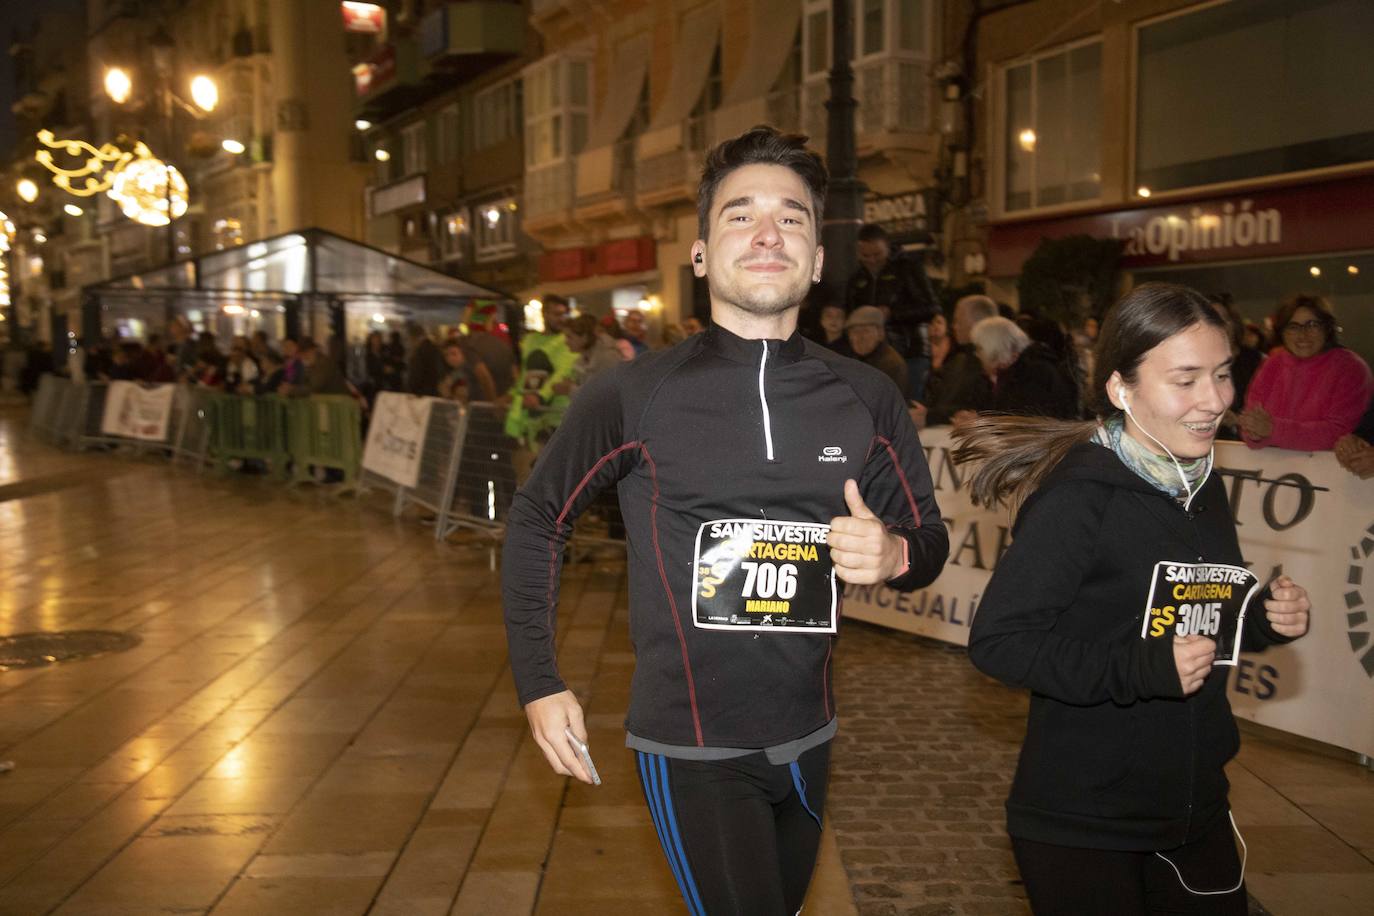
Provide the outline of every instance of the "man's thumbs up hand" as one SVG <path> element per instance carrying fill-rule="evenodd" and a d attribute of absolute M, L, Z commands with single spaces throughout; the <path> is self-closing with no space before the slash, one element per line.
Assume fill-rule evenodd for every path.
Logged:
<path fill-rule="evenodd" d="M 896 577 L 906 565 L 904 555 L 905 542 L 901 537 L 888 531 L 883 523 L 865 504 L 855 481 L 851 479 L 844 483 L 845 502 L 850 515 L 832 518 L 828 541 L 831 559 L 838 577 L 844 582 L 856 584 L 874 584 Z"/>

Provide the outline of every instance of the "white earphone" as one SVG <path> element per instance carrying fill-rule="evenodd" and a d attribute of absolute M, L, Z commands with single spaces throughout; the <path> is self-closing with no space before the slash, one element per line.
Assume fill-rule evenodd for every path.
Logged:
<path fill-rule="evenodd" d="M 1170 449 L 1152 435 L 1132 413 L 1124 384 L 1119 384 L 1117 394 L 1124 412 L 1134 423 L 1136 428 L 1162 449 L 1174 465 L 1178 473 L 1186 495 L 1185 508 L 1191 505 L 1192 500 L 1198 491 L 1194 491 L 1190 486 L 1187 477 L 1181 465 Z"/>

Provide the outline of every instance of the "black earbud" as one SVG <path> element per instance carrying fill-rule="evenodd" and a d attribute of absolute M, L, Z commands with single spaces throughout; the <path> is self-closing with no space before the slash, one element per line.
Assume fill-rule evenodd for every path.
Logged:
<path fill-rule="evenodd" d="M 694 254 L 693 262 L 699 264 L 703 263 L 703 258 L 701 253 Z"/>

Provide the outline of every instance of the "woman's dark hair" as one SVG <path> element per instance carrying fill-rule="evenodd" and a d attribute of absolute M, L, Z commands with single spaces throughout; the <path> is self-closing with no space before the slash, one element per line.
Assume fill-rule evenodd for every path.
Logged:
<path fill-rule="evenodd" d="M 1100 420 L 1068 421 L 1044 418 L 984 415 L 952 435 L 959 444 L 951 456 L 957 464 L 974 463 L 979 465 L 969 479 L 969 493 L 974 504 L 989 507 L 1001 501 L 1014 511 L 1076 444 L 1090 440 Z M 1128 385 L 1136 384 L 1140 362 L 1158 345 L 1197 324 L 1211 325 L 1230 337 L 1226 320 L 1213 308 L 1207 297 L 1188 287 L 1164 283 L 1144 283 L 1127 294 L 1106 314 L 1094 350 L 1094 371 L 1087 399 L 1088 408 L 1100 419 L 1119 413 L 1106 394 L 1107 381 L 1117 372 Z"/>
<path fill-rule="evenodd" d="M 707 155 L 697 192 L 699 239 L 708 239 L 710 213 L 718 186 L 732 172 L 741 167 L 755 164 L 780 165 L 790 169 L 800 177 L 810 191 L 813 224 L 819 237 L 828 180 L 826 168 L 820 156 L 806 147 L 807 136 L 795 134 L 784 134 L 769 126 L 759 125 L 736 137 L 718 144 Z"/>
<path fill-rule="evenodd" d="M 1274 317 L 1273 329 L 1277 338 L 1282 342 L 1285 329 L 1298 309 L 1305 307 L 1313 311 L 1323 327 L 1324 335 L 1323 352 L 1339 345 L 1338 333 L 1339 329 L 1332 309 L 1328 301 L 1320 295 L 1300 293 L 1289 297 L 1281 303 Z"/>

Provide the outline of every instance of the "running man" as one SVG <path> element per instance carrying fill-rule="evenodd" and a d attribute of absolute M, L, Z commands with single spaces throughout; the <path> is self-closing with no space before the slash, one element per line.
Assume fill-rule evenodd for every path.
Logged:
<path fill-rule="evenodd" d="M 503 588 L 512 670 L 534 736 L 555 772 L 592 782 L 575 743 L 587 741 L 582 708 L 557 673 L 554 629 L 562 549 L 576 518 L 601 489 L 616 484 L 627 531 L 631 627 L 637 657 L 626 727 L 650 811 L 669 864 L 692 914 L 793 914 L 799 911 L 816 860 L 835 719 L 831 662 L 843 583 L 886 584 L 906 591 L 929 584 L 942 569 L 949 548 L 924 455 L 900 393 L 886 375 L 803 339 L 796 329 L 799 305 L 821 274 L 820 228 L 827 178 L 823 164 L 801 138 L 760 126 L 710 151 L 698 191 L 699 238 L 692 245 L 693 270 L 710 284 L 712 328 L 602 374 L 581 390 L 510 510 L 503 564 Z"/>

